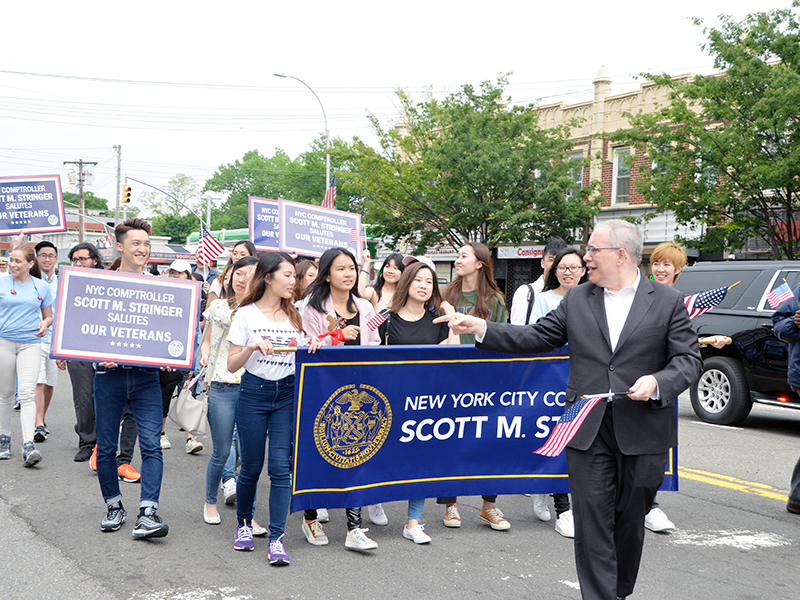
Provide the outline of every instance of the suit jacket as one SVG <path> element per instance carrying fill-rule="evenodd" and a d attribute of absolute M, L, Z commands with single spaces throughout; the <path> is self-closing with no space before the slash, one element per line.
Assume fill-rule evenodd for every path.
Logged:
<path fill-rule="evenodd" d="M 677 444 L 677 429 L 674 405 L 675 398 L 699 377 L 702 364 L 697 335 L 691 325 L 681 292 L 648 279 L 642 276 L 616 348 L 612 352 L 604 303 L 604 289 L 590 283 L 583 284 L 569 290 L 560 305 L 535 324 L 522 326 L 489 322 L 481 348 L 512 353 L 546 352 L 569 343 L 570 373 L 566 395 L 567 406 L 582 395 L 626 391 L 643 375 L 654 375 L 659 385 L 660 400 L 634 401 L 624 395 L 617 395 L 610 404 L 602 401 L 594 407 L 568 447 L 586 451 L 593 442 L 606 409 L 613 410 L 614 429 L 619 449 L 626 455 L 662 453 Z"/>

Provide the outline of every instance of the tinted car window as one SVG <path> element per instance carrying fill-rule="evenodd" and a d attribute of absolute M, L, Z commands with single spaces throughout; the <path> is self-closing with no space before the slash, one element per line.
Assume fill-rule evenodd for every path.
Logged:
<path fill-rule="evenodd" d="M 695 271 L 690 267 L 683 270 L 676 283 L 675 287 L 687 295 L 699 292 L 732 285 L 738 281 L 742 282 L 729 291 L 717 308 L 730 308 L 734 306 L 761 272 L 757 270 L 736 270 L 728 269 L 716 271 L 710 270 Z"/>
<path fill-rule="evenodd" d="M 794 289 L 800 279 L 800 271 L 794 270 L 781 270 L 777 275 L 772 282 L 768 290 L 765 290 L 765 293 L 759 305 L 759 310 L 772 312 L 775 310 L 769 304 L 766 298 L 766 293 L 779 287 L 785 280 L 790 288 Z"/>

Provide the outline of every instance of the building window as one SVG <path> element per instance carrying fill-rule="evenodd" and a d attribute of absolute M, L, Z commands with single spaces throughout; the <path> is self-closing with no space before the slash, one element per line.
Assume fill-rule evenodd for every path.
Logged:
<path fill-rule="evenodd" d="M 611 204 L 616 205 L 628 204 L 630 195 L 630 184 L 631 158 L 629 147 L 623 147 L 614 149 L 613 160 L 613 174 Z"/>
<path fill-rule="evenodd" d="M 571 178 L 575 180 L 577 188 L 569 190 L 568 197 L 574 197 L 577 191 L 581 190 L 583 187 L 583 176 L 584 168 L 583 164 L 576 164 L 569 172 Z M 583 152 L 573 152 L 568 155 L 569 162 L 583 161 Z"/>

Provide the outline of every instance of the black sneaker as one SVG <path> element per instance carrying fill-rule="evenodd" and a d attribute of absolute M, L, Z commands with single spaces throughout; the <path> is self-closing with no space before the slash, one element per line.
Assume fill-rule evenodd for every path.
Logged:
<path fill-rule="evenodd" d="M 134 539 L 142 539 L 163 537 L 167 535 L 169 529 L 168 525 L 163 523 L 161 519 L 156 513 L 156 509 L 151 507 L 141 508 L 132 535 Z"/>
<path fill-rule="evenodd" d="M 105 532 L 117 531 L 125 521 L 126 513 L 120 501 L 107 505 L 107 515 L 101 523 L 101 530 Z"/>
<path fill-rule="evenodd" d="M 34 434 L 34 441 L 38 443 L 44 442 L 47 437 L 47 432 L 45 426 L 36 426 Z"/>
<path fill-rule="evenodd" d="M 22 447 L 23 467 L 31 467 L 41 462 L 42 458 L 40 451 L 36 449 L 33 442 L 25 442 Z"/>

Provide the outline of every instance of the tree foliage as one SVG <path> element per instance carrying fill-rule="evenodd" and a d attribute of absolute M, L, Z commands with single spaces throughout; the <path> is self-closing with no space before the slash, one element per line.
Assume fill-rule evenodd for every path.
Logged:
<path fill-rule="evenodd" d="M 638 189 L 661 210 L 672 210 L 679 224 L 704 225 L 704 234 L 697 240 L 688 240 L 692 245 L 711 252 L 742 247 L 749 238 L 760 238 L 768 244 L 774 257 L 800 258 L 800 233 L 795 229 L 800 208 L 800 121 L 797 116 L 800 103 L 800 26 L 792 9 L 755 13 L 738 22 L 723 14 L 720 28 L 703 28 L 709 41 L 702 47 L 712 55 L 721 74 L 680 82 L 666 75 L 646 75 L 649 80 L 672 89 L 668 104 L 651 114 L 630 115 L 631 129 L 610 135 L 612 139 L 633 144 L 647 152 L 655 168 L 645 170 Z"/>
<path fill-rule="evenodd" d="M 152 218 L 152 231 L 154 236 L 167 236 L 170 238 L 169 243 L 174 244 L 184 244 L 188 235 L 199 230 L 199 224 L 198 220 L 192 213 L 185 215 L 165 215 Z"/>
<path fill-rule="evenodd" d="M 240 228 L 247 227 L 249 196 L 273 199 L 284 199 L 311 204 L 320 205 L 327 189 L 325 178 L 325 137 L 314 140 L 310 150 L 292 160 L 282 149 L 276 149 L 274 156 L 267 157 L 254 150 L 247 152 L 242 159 L 230 164 L 220 166 L 217 171 L 206 183 L 204 189 L 228 194 L 226 202 L 213 215 L 212 222 L 215 228 Z M 343 210 L 352 210 L 355 204 L 348 194 L 340 188 L 341 174 L 336 171 L 340 165 L 333 157 L 342 155 L 347 143 L 335 137 L 332 141 L 331 173 L 337 173 L 337 197 L 336 208 Z"/>
<path fill-rule="evenodd" d="M 84 191 L 84 205 L 86 210 L 99 210 L 108 211 L 109 209 L 107 200 L 96 196 L 92 191 Z M 72 210 L 77 211 L 79 204 L 79 194 L 68 192 L 63 192 L 62 196 L 68 210 Z"/>
<path fill-rule="evenodd" d="M 170 179 L 164 188 L 165 194 L 154 191 L 143 192 L 138 199 L 144 204 L 145 212 L 150 214 L 154 217 L 177 216 L 188 213 L 187 207 L 194 209 L 199 208 L 198 199 L 200 187 L 193 177 L 179 173 Z"/>
<path fill-rule="evenodd" d="M 437 244 L 458 247 L 467 241 L 478 241 L 492 247 L 502 242 L 518 243 L 524 240 L 544 241 L 556 235 L 570 241 L 579 229 L 589 225 L 598 203 L 588 200 L 592 188 L 579 189 L 572 173 L 585 162 L 567 158 L 572 147 L 566 126 L 550 130 L 541 129 L 533 106 L 508 106 L 502 95 L 507 78 L 501 75 L 496 84 L 485 82 L 477 89 L 469 85 L 440 101 L 430 96 L 417 103 L 402 90 L 397 92 L 402 112 L 399 129 L 383 129 L 374 117 L 372 123 L 380 141 L 379 151 L 356 138 L 346 161 L 351 170 L 348 184 L 362 199 L 365 222 L 378 225 L 380 232 L 397 243 L 400 238 L 413 239 L 418 251 Z"/>

